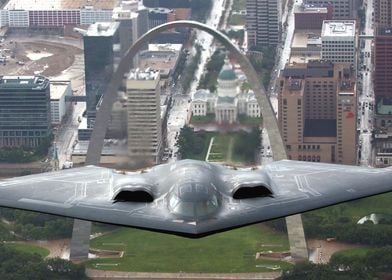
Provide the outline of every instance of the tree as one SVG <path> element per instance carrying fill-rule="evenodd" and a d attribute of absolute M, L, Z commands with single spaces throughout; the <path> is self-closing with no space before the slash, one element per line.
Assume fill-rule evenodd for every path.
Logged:
<path fill-rule="evenodd" d="M 193 128 L 188 126 L 184 126 L 181 130 L 177 140 L 176 145 L 179 149 L 180 154 L 182 159 L 186 159 L 195 158 L 195 156 L 202 154 L 207 136 L 205 132 L 201 132 L 195 133 Z"/>
<path fill-rule="evenodd" d="M 76 265 L 68 261 L 59 259 L 50 259 L 46 261 L 41 258 L 38 254 L 32 254 L 18 251 L 4 245 L 0 244 L 0 279 L 9 279 L 22 280 L 29 279 L 33 280 L 56 279 L 68 280 L 79 279 L 87 279 L 85 274 L 83 265 Z"/>

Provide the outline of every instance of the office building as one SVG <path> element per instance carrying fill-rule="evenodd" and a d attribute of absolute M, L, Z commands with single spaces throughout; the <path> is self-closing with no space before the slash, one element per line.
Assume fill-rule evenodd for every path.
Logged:
<path fill-rule="evenodd" d="M 320 29 L 321 31 L 322 25 L 324 20 L 332 20 L 332 7 L 315 7 L 307 5 L 302 4 L 300 5 L 294 5 L 294 16 L 295 26 L 294 31 L 302 30 L 307 30 L 312 29 L 310 30 Z"/>
<path fill-rule="evenodd" d="M 70 102 L 66 102 L 66 98 L 72 96 L 71 82 L 69 81 L 50 81 L 50 99 L 51 115 L 51 119 L 52 125 L 60 125 L 63 119 L 66 114 L 70 110 L 72 103 Z"/>
<path fill-rule="evenodd" d="M 160 103 L 160 80 L 159 71 L 141 70 L 131 70 L 126 81 L 127 109 L 128 111 L 128 154 L 131 159 L 140 158 L 151 163 L 158 163 L 162 142 Z"/>
<path fill-rule="evenodd" d="M 339 20 L 327 20 L 323 22 L 321 35 L 322 45 L 321 56 L 323 60 L 328 60 L 335 63 L 338 62 L 350 63 L 356 66 L 356 50 L 357 44 L 356 25 L 354 20 L 337 21 Z"/>
<path fill-rule="evenodd" d="M 119 40 L 120 46 L 120 56 L 124 56 L 126 52 L 130 47 L 137 39 L 139 34 L 138 30 L 139 24 L 138 25 L 139 14 L 131 11 L 122 6 L 116 7 L 113 11 L 113 21 L 119 22 L 118 33 Z"/>
<path fill-rule="evenodd" d="M 0 147 L 16 147 L 20 146 L 35 147 L 39 145 L 41 141 L 50 135 L 51 131 L 50 90 L 50 84 L 48 79 L 42 76 L 0 76 Z"/>
<path fill-rule="evenodd" d="M 280 37 L 280 1 L 274 0 L 246 0 L 246 26 L 248 34 L 248 47 L 250 48 L 257 45 L 260 46 L 275 46 L 278 44 Z"/>
<path fill-rule="evenodd" d="M 384 103 L 392 104 L 392 70 L 390 66 L 392 63 L 392 28 L 378 28 L 377 31 L 374 42 L 374 63 L 375 67 L 374 76 L 374 91 L 377 103 L 384 99 Z"/>
<path fill-rule="evenodd" d="M 63 27 L 69 25 L 73 26 L 78 25 L 85 25 L 92 24 L 99 21 L 103 21 L 110 22 L 112 17 L 112 10 L 118 2 L 118 0 L 77 0 L 67 1 L 59 0 L 41 1 L 19 0 L 9 0 L 0 11 L 0 27 L 6 26 L 20 28 L 26 27 L 33 28 L 46 28 Z"/>
<path fill-rule="evenodd" d="M 312 61 L 308 63 L 286 65 L 279 78 L 279 125 L 282 137 L 286 146 L 289 159 L 306 161 L 351 164 L 356 164 L 356 106 L 357 102 L 356 95 L 355 72 L 349 63 L 334 63 L 327 61 Z"/>
<path fill-rule="evenodd" d="M 306 63 L 312 60 L 321 60 L 321 29 L 315 30 L 294 30 L 293 38 L 291 44 L 290 63 Z"/>
<path fill-rule="evenodd" d="M 114 68 L 114 46 L 118 41 L 118 31 L 119 23 L 117 22 L 108 23 L 104 22 L 101 22 L 90 25 L 84 37 L 84 50 L 85 72 L 85 79 L 87 103 L 87 124 L 88 128 L 92 128 L 95 121 L 97 103 L 106 90 L 108 84 L 112 76 Z"/>
<path fill-rule="evenodd" d="M 392 1 L 390 0 L 374 0 L 374 11 L 375 9 L 374 18 L 375 22 L 379 28 L 391 28 L 392 26 Z"/>
<path fill-rule="evenodd" d="M 355 0 L 304 0 L 304 4 L 316 6 L 314 7 L 328 7 L 332 9 L 332 15 L 333 19 L 355 19 L 357 18 L 357 14 L 358 6 L 359 1 Z"/>

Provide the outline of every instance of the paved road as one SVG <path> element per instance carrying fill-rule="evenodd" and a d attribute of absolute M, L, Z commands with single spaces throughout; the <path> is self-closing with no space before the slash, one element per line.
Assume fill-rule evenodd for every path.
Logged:
<path fill-rule="evenodd" d="M 278 113 L 278 98 L 276 90 L 280 71 L 284 69 L 285 65 L 289 60 L 291 51 L 291 42 L 293 37 L 294 31 L 294 19 L 293 8 L 289 11 L 285 11 L 283 14 L 283 20 L 287 20 L 287 27 L 283 35 L 284 41 L 278 45 L 277 59 L 275 68 L 271 78 L 270 88 L 267 90 L 269 94 L 270 100 L 275 112 Z M 262 140 L 262 147 L 264 147 L 261 160 L 261 164 L 266 164 L 273 161 L 272 155 L 272 151 L 267 147 L 270 147 L 270 144 L 268 136 L 268 131 L 265 129 L 263 129 Z M 302 3 L 302 0 L 299 0 L 295 3 L 299 4 Z"/>
<path fill-rule="evenodd" d="M 191 84 L 187 93 L 182 92 L 181 88 L 175 87 L 172 93 L 173 105 L 169 113 L 167 128 L 167 138 L 168 148 L 172 150 L 174 155 L 178 149 L 175 145 L 176 141 L 176 135 L 179 135 L 180 129 L 189 122 L 191 114 L 191 95 L 196 91 L 200 78 L 204 71 L 204 68 L 209 58 L 215 50 L 215 45 L 213 42 L 213 37 L 205 32 L 197 30 L 196 33 L 197 42 L 203 45 L 203 50 L 201 54 L 201 61 L 198 68 L 195 73 L 194 79 Z M 207 20 L 206 24 L 210 26 L 217 26 L 220 18 L 223 12 L 223 4 L 224 0 L 217 0 L 213 2 L 210 16 Z M 176 160 L 173 158 L 169 160 Z"/>
<path fill-rule="evenodd" d="M 372 78 L 373 68 L 371 50 L 372 52 L 372 40 L 368 39 L 365 42 L 364 48 L 359 48 L 360 51 L 359 56 L 358 87 L 363 90 L 358 90 L 359 95 L 358 112 L 358 119 L 359 121 L 358 126 L 360 133 L 358 142 L 361 153 L 360 165 L 367 166 L 373 165 L 371 138 L 371 132 L 373 128 L 374 110 L 374 94 Z M 366 20 L 364 29 L 365 35 L 373 35 L 373 18 L 372 14 L 374 10 L 373 5 L 373 0 L 364 0 L 364 6 L 366 2 Z"/>
<path fill-rule="evenodd" d="M 87 276 L 91 278 L 96 280 L 105 279 L 105 280 L 112 279 L 150 279 L 159 280 L 176 279 L 199 280 L 230 280 L 237 279 L 241 280 L 270 279 L 274 279 L 278 278 L 281 274 L 280 272 L 256 273 L 245 273 L 223 274 L 201 273 L 152 273 L 130 272 L 124 272 L 106 271 L 90 269 L 87 269 Z"/>

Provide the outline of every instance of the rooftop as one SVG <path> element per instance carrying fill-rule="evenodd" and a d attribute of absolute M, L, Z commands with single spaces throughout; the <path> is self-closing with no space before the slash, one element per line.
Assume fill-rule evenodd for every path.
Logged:
<path fill-rule="evenodd" d="M 49 81 L 46 77 L 42 76 L 0 76 L 0 89 L 28 89 L 39 90 L 46 89 L 49 85 Z"/>
<path fill-rule="evenodd" d="M 294 33 L 291 47 L 294 48 L 306 48 L 310 46 L 315 46 L 320 45 L 320 49 L 321 47 L 321 41 L 320 30 L 302 30 L 300 31 L 295 31 Z"/>
<path fill-rule="evenodd" d="M 117 22 L 97 22 L 95 23 L 90 25 L 85 35 L 86 36 L 91 36 L 89 37 L 96 36 L 105 36 L 109 37 L 114 35 L 117 30 L 119 26 L 119 23 Z"/>
<path fill-rule="evenodd" d="M 70 81 L 50 81 L 50 96 L 51 100 L 59 100 L 63 95 L 66 90 L 70 85 Z"/>
<path fill-rule="evenodd" d="M 151 51 L 181 51 L 181 50 L 183 46 L 182 44 L 173 44 L 168 43 L 164 44 L 149 44 L 148 46 L 148 50 Z"/>
<path fill-rule="evenodd" d="M 166 8 L 161 7 L 157 7 L 155 8 L 149 8 L 149 12 L 151 13 L 160 14 L 165 14 L 172 13 L 173 11 L 173 10 Z"/>
<path fill-rule="evenodd" d="M 326 7 L 317 7 L 312 5 L 308 5 L 302 4 L 300 5 L 294 5 L 294 13 L 328 13 L 328 8 Z"/>
<path fill-rule="evenodd" d="M 104 141 L 104 145 L 102 149 L 101 155 L 123 155 L 127 153 L 127 146 L 124 141 L 111 139 L 105 139 Z M 89 141 L 78 141 L 73 150 L 72 155 L 86 155 L 88 149 Z"/>
<path fill-rule="evenodd" d="M 90 9 L 103 9 L 110 10 L 114 8 L 118 4 L 119 0 L 9 0 L 9 2 L 5 5 L 4 9 L 13 10 L 54 10 L 77 9 L 81 9 L 85 8 Z"/>
<path fill-rule="evenodd" d="M 144 70 L 140 70 L 139 68 L 135 69 L 132 69 L 129 74 L 128 79 L 129 80 L 155 80 L 159 79 L 159 70 L 152 70 L 148 69 L 148 68 Z"/>
<path fill-rule="evenodd" d="M 356 29 L 355 24 L 355 20 L 324 20 L 321 35 L 323 37 L 354 37 L 355 35 Z"/>
<path fill-rule="evenodd" d="M 392 29 L 390 28 L 379 28 L 377 34 L 377 35 L 384 36 L 392 36 Z"/>
<path fill-rule="evenodd" d="M 389 104 L 382 99 L 377 103 L 377 114 L 384 115 L 392 115 L 392 104 Z"/>
<path fill-rule="evenodd" d="M 295 91 L 301 90 L 302 86 L 301 80 L 296 79 L 292 79 L 294 80 L 291 80 L 289 87 L 289 90 L 294 90 L 292 91 L 296 90 Z"/>

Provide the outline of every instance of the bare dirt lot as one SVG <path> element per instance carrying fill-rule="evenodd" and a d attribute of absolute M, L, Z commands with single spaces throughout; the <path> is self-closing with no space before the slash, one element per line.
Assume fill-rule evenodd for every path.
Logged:
<path fill-rule="evenodd" d="M 0 45 L 0 56 L 6 57 L 6 62 L 0 63 L 0 75 L 28 75 L 41 74 L 50 77 L 54 77 L 59 75 L 73 64 L 75 60 L 75 56 L 80 55 L 84 52 L 81 49 L 68 45 L 42 41 L 17 41 L 7 40 Z"/>

